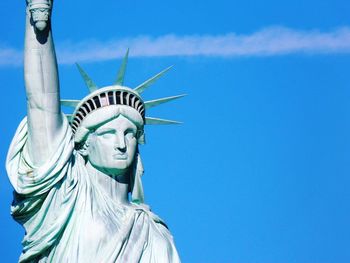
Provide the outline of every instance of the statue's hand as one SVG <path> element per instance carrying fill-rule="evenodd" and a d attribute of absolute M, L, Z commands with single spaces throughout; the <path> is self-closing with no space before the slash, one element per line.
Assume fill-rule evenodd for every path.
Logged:
<path fill-rule="evenodd" d="M 52 6 L 52 1 L 50 0 L 27 0 L 27 4 L 35 27 L 40 31 L 43 31 L 47 26 L 50 18 Z"/>

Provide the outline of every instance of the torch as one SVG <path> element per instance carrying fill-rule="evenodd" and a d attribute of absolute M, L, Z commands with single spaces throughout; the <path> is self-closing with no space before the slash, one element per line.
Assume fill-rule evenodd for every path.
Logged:
<path fill-rule="evenodd" d="M 50 0 L 28 0 L 28 5 L 34 25 L 38 30 L 43 31 L 46 27 L 49 21 L 49 18 L 51 13 L 52 1 Z"/>

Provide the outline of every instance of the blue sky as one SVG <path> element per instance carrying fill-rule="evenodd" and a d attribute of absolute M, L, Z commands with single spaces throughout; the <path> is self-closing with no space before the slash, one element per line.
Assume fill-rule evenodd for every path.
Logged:
<path fill-rule="evenodd" d="M 102 2 L 61 0 L 55 2 L 53 24 L 59 64 L 62 97 L 80 99 L 87 93 L 73 62 L 79 62 L 99 86 L 109 85 L 114 81 L 121 56 L 130 47 L 130 58 L 125 84 L 134 87 L 171 64 L 175 67 L 144 94 L 149 99 L 185 93 L 189 94 L 186 98 L 151 110 L 148 115 L 179 120 L 185 123 L 179 126 L 146 127 L 147 144 L 140 148 L 146 171 L 143 179 L 147 204 L 167 222 L 174 237 L 183 262 L 237 263 L 321 263 L 350 262 L 350 106 L 350 3 L 342 0 L 246 1 L 219 0 L 215 1 L 125 1 L 107 0 Z M 25 115 L 25 98 L 23 82 L 22 54 L 24 30 L 24 1 L 2 0 L 1 4 L 0 77 L 2 85 L 0 140 L 0 194 L 1 250 L 2 262 L 15 262 L 20 254 L 23 231 L 9 216 L 12 192 L 4 166 L 8 146 L 18 124 Z"/>

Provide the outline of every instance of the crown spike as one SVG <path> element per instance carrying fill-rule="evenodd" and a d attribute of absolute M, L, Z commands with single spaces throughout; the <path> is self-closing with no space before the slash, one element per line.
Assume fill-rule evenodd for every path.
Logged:
<path fill-rule="evenodd" d="M 188 94 L 184 94 L 180 95 L 174 96 L 158 99 L 144 102 L 146 103 L 143 104 L 145 104 L 145 108 L 148 109 L 159 105 L 176 99 L 181 98 L 187 95 Z"/>
<path fill-rule="evenodd" d="M 151 78 L 147 80 L 135 88 L 134 90 L 140 94 L 147 88 L 151 85 L 161 77 L 174 66 L 170 66 L 162 71 Z"/>
<path fill-rule="evenodd" d="M 117 79 L 114 84 L 122 86 L 124 82 L 124 79 L 127 65 L 129 52 L 129 48 L 128 48 L 125 55 L 121 65 L 118 72 L 117 77 Z"/>
<path fill-rule="evenodd" d="M 90 93 L 91 93 L 97 90 L 98 88 L 97 86 L 84 70 L 82 68 L 77 62 L 76 65 L 78 68 L 78 69 L 88 88 Z"/>
<path fill-rule="evenodd" d="M 62 106 L 64 106 L 76 108 L 76 107 L 79 103 L 81 101 L 77 100 L 62 100 L 60 101 Z"/>
<path fill-rule="evenodd" d="M 175 124 L 182 124 L 182 122 L 181 122 L 170 120 L 163 119 L 150 117 L 146 117 L 145 119 L 145 123 L 148 125 L 158 125 Z"/>

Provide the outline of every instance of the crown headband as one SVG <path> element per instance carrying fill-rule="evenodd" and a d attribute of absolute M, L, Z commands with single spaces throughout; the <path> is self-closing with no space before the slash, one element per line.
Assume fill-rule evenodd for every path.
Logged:
<path fill-rule="evenodd" d="M 81 100 L 61 100 L 61 105 L 75 108 L 74 113 L 72 114 L 66 114 L 71 123 L 73 134 L 75 134 L 86 117 L 93 112 L 101 108 L 116 105 L 126 105 L 136 110 L 141 116 L 145 124 L 153 124 L 157 125 L 162 124 L 179 124 L 180 122 L 158 118 L 148 117 L 145 116 L 146 110 L 159 105 L 185 96 L 185 94 L 158 99 L 144 102 L 140 94 L 162 76 L 172 67 L 169 67 L 144 82 L 133 89 L 123 86 L 129 51 L 128 49 L 118 72 L 117 79 L 112 87 L 110 86 L 99 89 L 97 86 L 83 69 L 77 64 L 78 69 L 86 84 L 89 90 L 90 94 Z"/>

